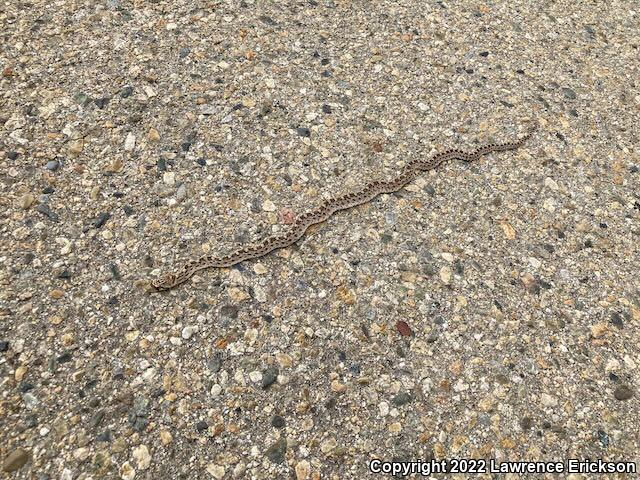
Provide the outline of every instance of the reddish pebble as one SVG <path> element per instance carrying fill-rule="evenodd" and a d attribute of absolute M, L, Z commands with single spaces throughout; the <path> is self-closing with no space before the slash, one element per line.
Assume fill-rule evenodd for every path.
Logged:
<path fill-rule="evenodd" d="M 413 332 L 409 325 L 406 322 L 402 321 L 397 321 L 396 326 L 397 329 L 399 333 L 403 336 L 412 336 Z"/>
<path fill-rule="evenodd" d="M 286 208 L 288 209 L 284 209 L 280 212 L 282 223 L 289 225 L 294 223 L 295 221 L 295 216 L 294 212 L 290 209 Z"/>

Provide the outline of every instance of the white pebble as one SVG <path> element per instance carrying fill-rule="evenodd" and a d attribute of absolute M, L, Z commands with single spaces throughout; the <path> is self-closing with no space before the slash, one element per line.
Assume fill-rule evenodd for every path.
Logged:
<path fill-rule="evenodd" d="M 254 288 L 254 293 L 255 297 L 258 302 L 262 303 L 266 302 L 267 299 L 266 294 L 263 288 L 258 285 L 257 284 Z"/>
<path fill-rule="evenodd" d="M 620 369 L 620 364 L 618 360 L 614 358 L 610 358 L 607 362 L 605 367 L 605 371 L 608 372 L 614 372 Z"/>
<path fill-rule="evenodd" d="M 246 468 L 245 464 L 241 461 L 234 467 L 233 474 L 233 478 L 244 478 L 243 476 L 246 470 Z"/>
<path fill-rule="evenodd" d="M 132 454 L 134 459 L 136 460 L 137 465 L 139 469 L 144 470 L 148 468 L 151 462 L 151 456 L 148 449 L 147 445 L 140 445 L 134 449 Z"/>
<path fill-rule="evenodd" d="M 196 331 L 197 333 L 198 327 L 196 326 L 187 326 L 182 329 L 181 335 L 184 340 L 191 338 Z"/>
<path fill-rule="evenodd" d="M 125 461 L 122 465 L 119 470 L 120 478 L 123 480 L 132 480 L 134 479 L 136 475 L 136 471 L 132 466 L 129 461 Z"/>
<path fill-rule="evenodd" d="M 321 443 L 320 446 L 320 450 L 324 453 L 326 454 L 334 450 L 337 446 L 337 441 L 333 438 L 331 437 Z"/>
<path fill-rule="evenodd" d="M 548 394 L 543 393 L 541 396 L 541 400 L 543 405 L 547 407 L 554 407 L 558 405 L 558 401 L 555 397 Z"/>
<path fill-rule="evenodd" d="M 257 329 L 253 328 L 251 328 L 246 331 L 244 335 L 244 340 L 250 345 L 251 345 L 255 342 L 258 337 L 259 333 Z"/>
<path fill-rule="evenodd" d="M 261 275 L 266 274 L 268 270 L 267 269 L 264 265 L 264 264 L 258 262 L 258 263 L 255 264 L 253 268 L 254 273 Z"/>
<path fill-rule="evenodd" d="M 268 200 L 267 200 L 263 203 L 262 207 L 264 211 L 272 212 L 276 210 L 276 206 L 272 201 Z"/>
<path fill-rule="evenodd" d="M 124 149 L 127 151 L 132 151 L 135 147 L 136 142 L 136 138 L 134 134 L 132 133 L 128 133 L 126 137 L 124 145 Z"/>
<path fill-rule="evenodd" d="M 534 257 L 529 257 L 528 261 L 532 266 L 535 269 L 539 269 L 542 264 L 542 262 L 538 259 Z"/>
<path fill-rule="evenodd" d="M 152 381 L 156 376 L 156 369 L 154 368 L 147 368 L 141 376 L 142 380 L 143 380 L 148 383 Z"/>
<path fill-rule="evenodd" d="M 451 281 L 452 276 L 452 272 L 450 268 L 446 266 L 443 266 L 440 270 L 440 277 L 441 281 L 445 284 L 449 284 Z"/>
<path fill-rule="evenodd" d="M 73 473 L 70 469 L 66 468 L 64 468 L 62 472 L 59 480 L 73 480 Z"/>
<path fill-rule="evenodd" d="M 218 465 L 212 463 L 208 465 L 206 469 L 209 474 L 214 478 L 219 480 L 223 478 L 225 474 L 225 470 L 224 466 Z"/>
<path fill-rule="evenodd" d="M 544 186 L 554 191 L 556 191 L 560 188 L 559 187 L 556 181 L 549 177 L 546 177 L 544 181 Z"/>
<path fill-rule="evenodd" d="M 67 239 L 63 237 L 57 237 L 55 242 L 62 246 L 60 253 L 62 255 L 66 255 L 70 253 L 71 251 L 71 242 Z"/>
<path fill-rule="evenodd" d="M 553 213 L 556 209 L 555 202 L 553 198 L 548 198 L 544 200 L 543 204 L 543 208 L 548 211 Z"/>
<path fill-rule="evenodd" d="M 635 370 L 637 367 L 636 361 L 631 357 L 629 355 L 625 355 L 623 359 L 625 366 L 631 370 Z"/>
<path fill-rule="evenodd" d="M 173 172 L 165 172 L 163 175 L 163 180 L 165 184 L 169 186 L 173 186 L 175 183 L 175 173 Z"/>

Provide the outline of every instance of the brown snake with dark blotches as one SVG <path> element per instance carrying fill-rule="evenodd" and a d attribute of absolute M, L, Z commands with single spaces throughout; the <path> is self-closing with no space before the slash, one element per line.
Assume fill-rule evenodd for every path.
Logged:
<path fill-rule="evenodd" d="M 239 249 L 226 256 L 218 257 L 211 255 L 205 255 L 195 260 L 188 262 L 174 273 L 165 273 L 151 282 L 151 286 L 157 291 L 167 290 L 187 281 L 195 272 L 212 267 L 221 268 L 228 267 L 246 260 L 261 257 L 274 250 L 286 247 L 294 243 L 302 237 L 307 229 L 311 226 L 325 221 L 338 211 L 348 209 L 369 202 L 380 194 L 396 192 L 413 180 L 422 172 L 434 169 L 446 161 L 456 159 L 471 162 L 488 153 L 513 150 L 520 148 L 532 135 L 536 129 L 536 124 L 525 136 L 514 142 L 509 142 L 498 144 L 489 144 L 481 147 L 470 153 L 455 149 L 450 150 L 437 154 L 426 160 L 414 160 L 407 165 L 399 176 L 389 181 L 375 181 L 368 183 L 362 190 L 327 200 L 314 210 L 297 218 L 288 233 L 271 236 L 257 243 Z"/>

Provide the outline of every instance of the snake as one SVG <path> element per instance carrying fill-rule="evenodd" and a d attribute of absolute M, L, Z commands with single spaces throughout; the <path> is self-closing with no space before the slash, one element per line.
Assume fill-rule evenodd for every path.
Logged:
<path fill-rule="evenodd" d="M 210 268 L 228 268 L 241 262 L 262 257 L 275 250 L 290 246 L 302 238 L 309 227 L 327 220 L 338 211 L 346 210 L 373 201 L 378 195 L 398 192 L 423 172 L 435 169 L 444 162 L 455 160 L 472 162 L 489 153 L 516 150 L 529 140 L 537 128 L 537 122 L 525 135 L 515 141 L 502 143 L 492 143 L 481 146 L 469 153 L 459 149 L 451 149 L 431 156 L 425 159 L 416 159 L 409 162 L 394 179 L 386 181 L 378 180 L 369 182 L 359 190 L 326 200 L 320 206 L 296 218 L 287 232 L 270 236 L 258 242 L 244 246 L 224 256 L 205 255 L 187 262 L 174 272 L 166 272 L 150 282 L 153 291 L 166 291 L 184 283 L 199 271 Z"/>

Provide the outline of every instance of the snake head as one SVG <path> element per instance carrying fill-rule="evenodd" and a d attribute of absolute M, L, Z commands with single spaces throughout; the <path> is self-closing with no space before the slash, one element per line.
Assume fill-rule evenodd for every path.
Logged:
<path fill-rule="evenodd" d="M 172 288 L 178 284 L 177 280 L 176 275 L 169 273 L 164 273 L 159 277 L 151 282 L 151 284 L 157 291 L 161 291 L 168 290 Z"/>

